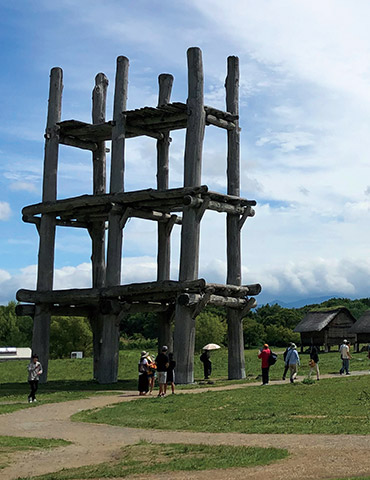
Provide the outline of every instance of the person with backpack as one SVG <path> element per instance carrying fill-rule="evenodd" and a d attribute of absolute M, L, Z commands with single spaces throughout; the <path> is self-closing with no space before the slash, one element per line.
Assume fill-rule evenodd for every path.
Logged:
<path fill-rule="evenodd" d="M 285 364 L 288 366 L 290 373 L 290 382 L 293 383 L 297 376 L 298 369 L 298 365 L 300 365 L 300 360 L 296 345 L 293 342 L 285 360 Z"/>
<path fill-rule="evenodd" d="M 259 352 L 257 357 L 261 359 L 262 377 L 262 385 L 267 385 L 269 382 L 269 372 L 270 364 L 269 360 L 271 352 L 270 348 L 269 348 L 268 344 L 264 344 L 262 348 Z"/>
<path fill-rule="evenodd" d="M 170 385 L 171 387 L 172 394 L 176 393 L 175 392 L 175 374 L 174 370 L 176 365 L 176 363 L 174 359 L 174 355 L 172 352 L 168 354 L 169 362 L 169 364 L 167 368 L 167 385 Z"/>
<path fill-rule="evenodd" d="M 291 348 L 292 342 L 289 342 L 289 343 L 286 349 L 283 354 L 284 364 L 284 370 L 282 378 L 282 380 L 284 380 L 286 379 L 286 375 L 288 371 L 289 367 L 285 362 L 286 358 L 288 353 Z"/>
<path fill-rule="evenodd" d="M 317 380 L 320 380 L 319 375 L 319 368 L 318 364 L 319 360 L 319 356 L 318 354 L 319 350 L 315 345 L 311 345 L 310 350 L 310 359 L 309 363 L 310 369 L 308 376 L 308 378 L 310 378 L 313 371 L 317 372 L 316 373 Z"/>

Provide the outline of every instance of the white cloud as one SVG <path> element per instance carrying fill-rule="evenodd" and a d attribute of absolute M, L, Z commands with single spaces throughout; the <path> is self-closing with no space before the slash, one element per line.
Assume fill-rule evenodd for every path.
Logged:
<path fill-rule="evenodd" d="M 11 215 L 11 210 L 10 206 L 8 202 L 0 201 L 0 221 L 8 221 Z"/>
<path fill-rule="evenodd" d="M 10 184 L 9 187 L 10 190 L 15 191 L 26 191 L 32 193 L 38 193 L 39 190 L 38 189 L 33 183 L 28 182 L 24 182 L 18 181 L 20 182 L 15 182 Z"/>

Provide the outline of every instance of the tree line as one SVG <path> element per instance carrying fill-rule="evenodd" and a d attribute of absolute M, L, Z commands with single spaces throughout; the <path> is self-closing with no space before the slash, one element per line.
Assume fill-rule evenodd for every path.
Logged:
<path fill-rule="evenodd" d="M 266 304 L 250 312 L 243 320 L 243 327 L 245 347 L 252 348 L 265 343 L 280 347 L 286 346 L 290 341 L 299 344 L 300 336 L 293 331 L 295 327 L 310 310 L 323 310 L 336 307 L 346 307 L 357 320 L 370 306 L 370 298 L 351 300 L 347 298 L 333 298 L 319 304 L 313 304 L 298 308 L 285 308 L 275 304 L 271 305 Z M 50 358 L 61 358 L 70 356 L 71 351 L 83 351 L 85 356 L 92 355 L 92 333 L 88 319 L 80 317 L 52 317 L 50 331 Z M 133 348 L 146 349 L 155 347 L 158 334 L 157 321 L 157 316 L 152 313 L 130 315 L 123 319 L 120 326 L 121 336 L 121 348 Z M 12 301 L 5 306 L 0 306 L 0 346 L 6 346 L 27 347 L 31 346 L 33 320 L 29 317 L 17 317 L 15 313 L 16 302 Z M 227 324 L 226 313 L 224 309 L 208 305 L 196 319 L 196 329 L 195 348 L 198 352 L 207 343 L 216 343 L 227 346 Z"/>

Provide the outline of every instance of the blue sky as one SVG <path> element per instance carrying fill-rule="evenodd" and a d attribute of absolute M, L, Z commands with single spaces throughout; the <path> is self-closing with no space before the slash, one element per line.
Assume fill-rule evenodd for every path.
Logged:
<path fill-rule="evenodd" d="M 172 100 L 186 101 L 186 49 L 198 45 L 203 51 L 206 104 L 223 109 L 227 55 L 236 55 L 240 57 L 241 89 L 242 196 L 257 199 L 256 216 L 246 222 L 243 231 L 243 283 L 262 283 L 264 301 L 277 298 L 285 300 L 332 295 L 355 297 L 369 297 L 370 260 L 368 255 L 370 232 L 370 34 L 368 27 L 370 4 L 364 0 L 350 1 L 243 0 L 226 2 L 220 0 L 150 1 L 87 0 L 50 2 L 42 0 L 32 3 L 21 0 L 11 3 L 0 0 L 1 63 L 0 92 L 0 304 L 14 299 L 17 288 L 35 288 L 38 239 L 35 226 L 21 222 L 22 206 L 40 202 L 41 196 L 43 145 L 50 68 L 58 65 L 64 69 L 64 84 L 62 118 L 91 121 L 91 93 L 96 73 L 103 71 L 110 80 L 107 117 L 111 119 L 115 61 L 118 54 L 130 58 L 128 107 L 133 108 L 157 104 L 157 76 L 167 71 L 175 76 Z M 55 288 L 85 287 L 91 285 L 90 242 L 87 234 L 76 229 L 57 229 Z M 154 223 L 132 219 L 125 230 L 122 283 L 154 280 L 156 276 L 156 237 Z M 208 280 L 223 283 L 225 279 L 225 217 L 208 211 L 202 223 L 200 274 Z M 60 198 L 92 192 L 90 153 L 61 146 L 58 192 Z M 135 139 L 127 141 L 126 190 L 155 187 L 155 141 L 151 139 Z M 213 190 L 225 190 L 225 133 L 208 126 L 204 148 L 203 181 Z M 182 186 L 184 133 L 176 132 L 172 135 L 170 187 Z M 178 271 L 179 229 L 175 227 L 172 245 L 172 278 L 176 280 Z"/>

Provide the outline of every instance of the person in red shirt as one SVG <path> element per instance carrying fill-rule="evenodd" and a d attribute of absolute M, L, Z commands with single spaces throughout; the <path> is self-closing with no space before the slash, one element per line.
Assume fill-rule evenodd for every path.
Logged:
<path fill-rule="evenodd" d="M 269 361 L 269 357 L 271 352 L 269 348 L 268 344 L 264 344 L 263 348 L 259 351 L 258 357 L 262 360 L 261 364 L 262 370 L 262 385 L 267 385 L 269 382 L 269 366 L 270 368 Z"/>

